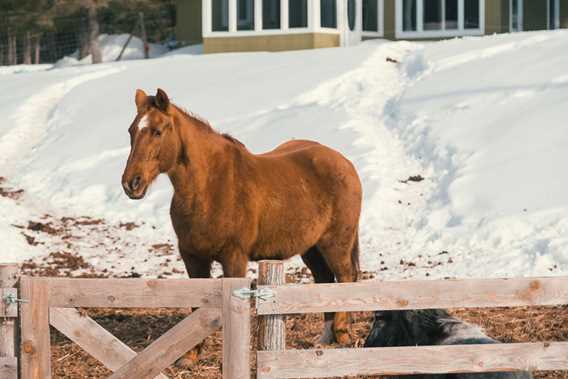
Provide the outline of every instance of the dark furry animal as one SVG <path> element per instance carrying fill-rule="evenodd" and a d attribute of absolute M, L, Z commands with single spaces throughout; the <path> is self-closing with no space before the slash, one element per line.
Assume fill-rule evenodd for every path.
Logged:
<path fill-rule="evenodd" d="M 365 347 L 385 347 L 408 346 L 443 345 L 484 344 L 493 344 L 498 342 L 486 336 L 479 327 L 464 322 L 450 315 L 444 310 L 418 310 L 414 311 L 380 311 L 375 313 L 375 319 L 371 330 L 365 342 Z M 388 378 L 415 379 L 532 379 L 532 375 L 527 372 L 506 372 L 498 373 L 429 374 L 394 377 Z"/>

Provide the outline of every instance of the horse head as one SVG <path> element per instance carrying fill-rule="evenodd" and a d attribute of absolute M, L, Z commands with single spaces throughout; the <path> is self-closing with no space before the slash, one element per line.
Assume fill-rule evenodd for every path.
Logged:
<path fill-rule="evenodd" d="M 144 197 L 150 185 L 160 173 L 168 172 L 175 164 L 177 151 L 177 139 L 174 128 L 173 107 L 166 93 L 159 88 L 155 96 L 149 96 L 142 90 L 136 90 L 135 99 L 137 114 L 129 129 L 131 148 L 127 163 L 122 178 L 122 185 L 125 192 L 131 199 L 140 199 Z"/>

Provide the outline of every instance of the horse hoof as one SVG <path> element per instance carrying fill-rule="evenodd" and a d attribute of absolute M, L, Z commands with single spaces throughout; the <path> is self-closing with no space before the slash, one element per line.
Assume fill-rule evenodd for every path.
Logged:
<path fill-rule="evenodd" d="M 193 367 L 197 364 L 198 360 L 198 353 L 195 351 L 190 351 L 180 358 L 175 362 L 175 366 L 180 369 L 189 369 Z"/>
<path fill-rule="evenodd" d="M 333 325 L 331 321 L 326 321 L 323 330 L 322 335 L 319 341 L 319 344 L 324 345 L 329 345 L 335 342 L 335 337 L 333 331 Z"/>
<path fill-rule="evenodd" d="M 179 369 L 191 369 L 196 363 L 196 361 L 183 357 L 182 357 L 175 362 L 175 366 Z"/>
<path fill-rule="evenodd" d="M 350 346 L 352 343 L 351 337 L 350 337 L 349 333 L 342 332 L 340 333 L 336 333 L 335 337 L 338 344 L 344 346 Z"/>

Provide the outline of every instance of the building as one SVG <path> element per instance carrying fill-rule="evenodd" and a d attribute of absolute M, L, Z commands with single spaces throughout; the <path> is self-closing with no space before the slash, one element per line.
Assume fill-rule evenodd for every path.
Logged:
<path fill-rule="evenodd" d="M 412 40 L 448 38 L 462 36 L 473 36 L 508 32 L 568 28 L 568 0 L 177 0 L 177 39 L 184 44 L 203 43 L 205 53 L 240 51 L 275 51 L 352 45 L 369 38 L 404 39 Z"/>

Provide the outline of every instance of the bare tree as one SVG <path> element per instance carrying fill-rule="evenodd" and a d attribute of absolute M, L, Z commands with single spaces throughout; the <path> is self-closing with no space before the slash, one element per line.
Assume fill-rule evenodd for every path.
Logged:
<path fill-rule="evenodd" d="M 8 30 L 8 65 L 16 65 L 17 63 L 17 42 L 16 37 L 12 30 Z"/>
<path fill-rule="evenodd" d="M 87 8 L 88 14 L 88 43 L 89 49 L 92 59 L 92 64 L 102 63 L 102 55 L 98 39 L 100 30 L 99 24 L 97 18 L 97 3 L 93 0 L 85 0 Z"/>
<path fill-rule="evenodd" d="M 31 33 L 28 29 L 25 33 L 24 37 L 23 58 L 23 64 L 28 64 L 28 65 L 32 63 L 32 42 Z"/>
<path fill-rule="evenodd" d="M 38 34 L 36 34 L 33 39 L 33 44 L 34 58 L 33 63 L 35 64 L 39 64 L 40 62 L 40 56 L 41 44 L 40 46 L 41 40 L 41 36 Z"/>

